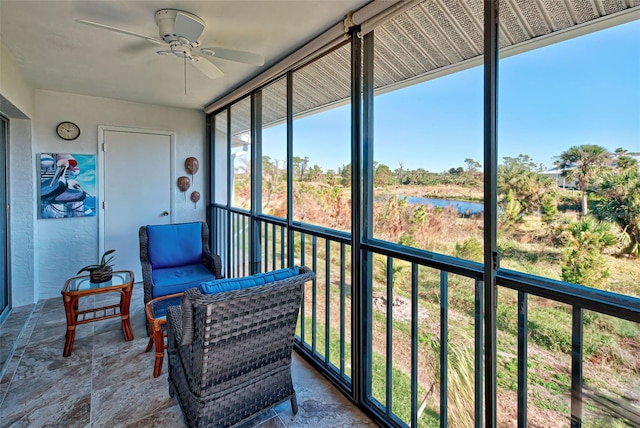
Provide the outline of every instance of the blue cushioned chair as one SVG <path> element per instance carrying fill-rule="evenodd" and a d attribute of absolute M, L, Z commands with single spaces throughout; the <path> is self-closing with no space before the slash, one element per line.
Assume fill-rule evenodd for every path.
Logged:
<path fill-rule="evenodd" d="M 186 223 L 163 225 L 148 225 L 140 227 L 139 232 L 140 248 L 145 304 L 152 299 L 161 296 L 185 291 L 187 289 L 197 287 L 203 282 L 221 278 L 221 261 L 219 256 L 211 253 L 209 249 L 209 232 L 207 224 L 203 222 Z"/>

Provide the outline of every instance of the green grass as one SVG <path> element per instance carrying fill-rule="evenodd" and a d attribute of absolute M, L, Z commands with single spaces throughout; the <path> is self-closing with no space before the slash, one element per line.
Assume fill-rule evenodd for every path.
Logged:
<path fill-rule="evenodd" d="M 394 366 L 392 370 L 392 409 L 394 414 L 407 423 L 411 421 L 411 378 L 401 369 Z M 384 406 L 386 402 L 386 358 L 373 351 L 372 362 L 371 396 Z M 434 409 L 428 406 L 421 416 L 418 426 L 425 427 L 439 427 L 439 413 Z M 329 345 L 330 353 L 329 360 L 332 362 L 340 360 L 340 345 L 339 334 L 331 328 Z M 325 335 L 316 335 L 316 351 L 324 358 L 325 342 Z M 351 343 L 345 343 L 345 360 L 351 355 Z M 345 363 L 345 374 L 349 379 L 351 363 L 348 359 Z M 419 402 L 427 391 L 420 385 L 418 391 Z M 305 326 L 311 326 L 311 318 L 305 316 Z M 300 336 L 300 318 L 296 330 L 296 335 Z M 324 330 L 324 324 L 316 323 L 317 328 Z M 339 374 L 339 369 L 335 366 L 336 370 Z M 305 328 L 305 336 L 307 332 Z"/>
<path fill-rule="evenodd" d="M 536 408 L 558 412 L 560 418 L 568 412 L 567 396 L 570 383 L 556 361 L 569 361 L 571 350 L 572 307 L 546 299 L 529 296 L 528 335 L 529 352 L 528 373 L 531 412 Z M 590 382 L 602 383 L 614 393 L 621 393 L 622 386 L 637 378 L 639 357 L 635 351 L 640 340 L 640 324 L 584 310 L 584 366 L 597 373 Z M 538 219 L 529 218 L 523 223 L 513 236 L 502 236 L 499 243 L 504 267 L 558 280 L 562 261 L 562 249 L 550 241 L 550 233 Z M 472 279 L 449 277 L 449 294 L 450 332 L 461 331 L 473 334 L 474 297 Z M 428 321 L 420 323 L 419 346 L 423 351 L 432 338 L 427 330 L 438 331 L 439 295 L 439 270 L 419 268 L 419 305 L 428 312 Z M 515 352 L 517 341 L 517 292 L 500 287 L 496 317 L 498 330 L 498 351 L 511 355 Z M 611 277 L 600 287 L 605 290 L 632 295 L 640 296 L 640 264 L 637 260 L 605 254 Z M 402 369 L 393 366 L 394 411 L 404 420 L 408 421 L 410 410 L 410 378 Z M 514 392 L 517 386 L 517 358 L 498 356 L 498 389 Z M 384 356 L 375 353 L 372 357 L 372 396 L 384 404 L 386 391 Z M 394 259 L 394 295 L 411 300 L 410 264 Z M 374 264 L 374 295 L 386 295 L 386 264 Z M 393 320 L 394 334 L 410 338 L 411 327 L 409 322 Z M 334 364 L 340 360 L 334 354 L 339 351 L 339 336 L 332 330 L 329 336 L 331 350 L 329 360 Z M 374 310 L 373 315 L 374 333 L 383 334 L 387 316 Z M 325 349 L 324 325 L 317 322 L 316 350 L 322 355 Z M 318 239 L 318 272 L 320 279 L 324 273 L 324 241 Z M 339 270 L 339 252 L 331 249 L 331 277 L 334 281 Z M 428 421 L 438 419 L 436 409 L 427 409 L 421 423 L 430 426 Z M 305 340 L 311 342 L 311 320 L 307 317 Z M 306 242 L 307 265 L 311 261 L 310 236 Z M 351 355 L 351 346 L 345 346 L 345 355 Z M 332 286 L 331 297 L 337 296 L 336 289 Z M 537 355 L 554 366 L 537 360 Z M 318 281 L 318 293 L 324 286 Z M 350 263 L 350 257 L 346 257 L 345 262 Z M 610 421 L 613 427 L 618 422 Z M 409 338 L 403 344 L 409 345 Z"/>

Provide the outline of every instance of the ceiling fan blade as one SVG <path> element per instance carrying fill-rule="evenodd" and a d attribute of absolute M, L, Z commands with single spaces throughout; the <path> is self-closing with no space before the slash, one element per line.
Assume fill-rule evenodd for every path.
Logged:
<path fill-rule="evenodd" d="M 201 56 L 195 55 L 190 56 L 190 63 L 192 64 L 200 71 L 210 79 L 214 79 L 219 78 L 224 76 L 224 73 L 216 66 L 205 58 Z"/>
<path fill-rule="evenodd" d="M 200 48 L 200 53 L 222 59 L 254 65 L 259 66 L 265 65 L 263 56 L 255 53 L 236 50 L 226 49 L 218 47 L 208 47 L 204 48 Z"/>
<path fill-rule="evenodd" d="M 133 32 L 103 24 L 91 21 L 78 19 L 77 22 L 87 25 L 96 27 L 115 32 L 141 38 L 153 43 L 159 44 L 164 46 L 167 44 L 161 40 L 148 36 Z"/>
<path fill-rule="evenodd" d="M 130 54 L 138 54 L 142 52 L 147 51 L 150 49 L 156 49 L 151 45 L 145 41 L 141 40 L 139 41 L 135 41 L 128 44 L 119 50 L 119 52 Z"/>

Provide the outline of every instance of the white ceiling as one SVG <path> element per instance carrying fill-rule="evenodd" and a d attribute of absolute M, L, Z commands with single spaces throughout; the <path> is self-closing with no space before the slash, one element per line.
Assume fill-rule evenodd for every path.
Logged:
<path fill-rule="evenodd" d="M 265 0 L 185 1 L 144 0 L 132 1 L 88 0 L 81 1 L 30 0 L 0 0 L 0 40 L 11 53 L 27 80 L 34 88 L 186 108 L 200 109 L 263 70 L 340 20 L 351 10 L 359 9 L 370 0 L 304 0 L 270 1 Z M 162 47 L 137 38 L 77 23 L 77 19 L 88 20 L 159 38 L 153 13 L 162 8 L 173 8 L 191 12 L 204 20 L 206 26 L 201 38 L 202 46 L 216 46 L 259 53 L 265 57 L 265 66 L 259 67 L 217 59 L 212 60 L 226 75 L 211 81 L 194 67 L 188 65 L 186 77 L 187 91 L 185 96 L 184 64 L 180 58 L 155 54 Z"/>

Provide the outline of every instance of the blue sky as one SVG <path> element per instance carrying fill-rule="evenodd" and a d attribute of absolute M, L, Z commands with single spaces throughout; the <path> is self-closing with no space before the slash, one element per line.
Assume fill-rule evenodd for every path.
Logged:
<path fill-rule="evenodd" d="M 536 162 L 551 167 L 556 156 L 573 145 L 598 144 L 612 151 L 618 147 L 640 152 L 640 20 L 628 23 L 500 60 L 498 132 L 499 158 L 527 154 Z M 467 70 L 377 96 L 375 100 L 375 131 L 374 159 L 395 169 L 402 163 L 405 168 L 422 168 L 435 172 L 442 172 L 452 167 L 465 166 L 464 159 L 470 158 L 483 163 L 483 83 L 482 66 Z M 311 164 L 318 164 L 324 169 L 336 169 L 349 162 L 350 117 L 349 106 L 345 106 L 294 121 L 294 156 L 308 156 Z M 284 127 L 278 126 L 264 132 L 264 155 L 284 160 Z"/>

